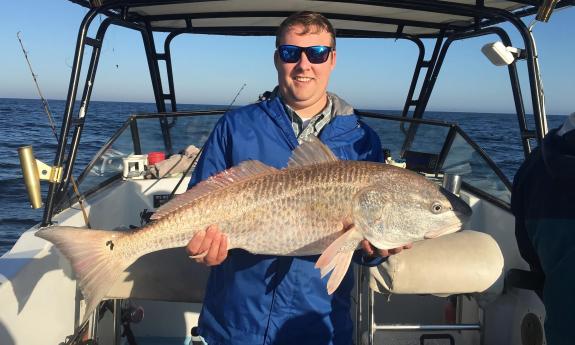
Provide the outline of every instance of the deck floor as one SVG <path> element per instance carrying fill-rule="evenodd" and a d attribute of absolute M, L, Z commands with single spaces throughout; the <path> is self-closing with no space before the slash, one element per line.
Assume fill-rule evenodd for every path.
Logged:
<path fill-rule="evenodd" d="M 190 345 L 190 337 L 137 337 L 137 344 L 140 345 Z M 124 339 L 123 345 L 129 345 Z"/>

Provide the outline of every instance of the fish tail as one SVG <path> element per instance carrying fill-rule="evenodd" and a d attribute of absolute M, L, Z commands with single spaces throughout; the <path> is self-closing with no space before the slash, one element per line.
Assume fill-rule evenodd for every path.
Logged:
<path fill-rule="evenodd" d="M 44 228 L 36 232 L 37 236 L 53 243 L 65 257 L 69 259 L 73 268 L 80 288 L 86 302 L 86 308 L 83 319 L 85 321 L 112 287 L 122 272 L 134 261 L 129 259 L 130 255 L 124 255 L 122 246 L 117 244 L 119 239 L 128 235 L 129 233 L 117 231 L 97 230 L 81 228 L 60 226 Z"/>

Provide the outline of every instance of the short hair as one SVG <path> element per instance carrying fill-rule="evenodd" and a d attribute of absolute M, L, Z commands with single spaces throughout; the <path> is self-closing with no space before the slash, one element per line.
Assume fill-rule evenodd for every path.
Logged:
<path fill-rule="evenodd" d="M 332 41 L 332 47 L 335 51 L 336 43 L 336 32 L 334 28 L 327 18 L 320 13 L 309 11 L 303 11 L 294 13 L 286 18 L 280 25 L 276 33 L 276 47 L 278 47 L 280 43 L 280 37 L 293 26 L 300 25 L 304 27 L 302 34 L 314 33 L 318 33 L 325 31 L 331 35 Z"/>

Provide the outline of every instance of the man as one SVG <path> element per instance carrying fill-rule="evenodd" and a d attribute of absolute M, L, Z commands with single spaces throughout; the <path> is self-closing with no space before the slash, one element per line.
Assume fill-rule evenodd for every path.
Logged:
<path fill-rule="evenodd" d="M 337 96 L 326 91 L 330 75 L 336 64 L 335 31 L 327 19 L 320 14 L 309 12 L 301 12 L 288 17 L 278 29 L 274 61 L 278 74 L 278 86 L 268 99 L 230 112 L 221 118 L 206 143 L 190 184 L 192 186 L 212 175 L 246 160 L 255 159 L 277 168 L 285 167 L 292 152 L 302 140 L 310 136 L 318 136 L 340 159 L 383 161 L 383 156 L 378 136 L 352 113 L 354 109 Z M 352 269 L 348 272 L 338 289 L 331 296 L 326 293 L 326 280 L 320 279 L 320 273 L 314 266 L 318 256 L 300 257 L 282 257 L 253 255 L 241 250 L 227 251 L 227 240 L 215 224 L 203 232 L 195 235 L 186 248 L 190 256 L 205 255 L 196 260 L 212 267 L 199 324 L 199 334 L 210 344 L 352 344 L 352 324 L 350 314 L 350 294 L 354 283 Z M 376 255 L 385 256 L 399 252 L 403 248 L 387 251 L 376 250 L 364 241 L 365 253 L 355 253 L 354 262 L 377 264 L 382 261 Z"/>
<path fill-rule="evenodd" d="M 514 179 L 512 198 L 511 203 L 513 212 L 516 218 L 516 237 L 521 254 L 530 265 L 534 272 L 544 274 L 543 300 L 546 309 L 545 332 L 548 345 L 573 344 L 575 338 L 573 328 L 575 324 L 575 174 L 575 114 L 573 112 L 561 128 L 550 131 L 543 141 L 540 147 L 536 148 L 521 166 Z"/>

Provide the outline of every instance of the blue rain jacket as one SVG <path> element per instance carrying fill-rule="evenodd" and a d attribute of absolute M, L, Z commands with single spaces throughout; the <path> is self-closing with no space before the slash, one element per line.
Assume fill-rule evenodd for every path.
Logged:
<path fill-rule="evenodd" d="M 352 323 L 350 315 L 350 296 L 354 283 L 353 270 L 350 269 L 338 289 L 331 296 L 326 293 L 327 276 L 321 280 L 319 270 L 315 269 L 314 265 L 319 256 L 297 257 L 282 257 L 251 254 L 243 250 L 232 249 L 223 264 L 212 267 L 199 323 L 199 332 L 209 345 L 228 344 L 352 344 Z M 191 186 L 221 171 L 246 160 L 258 160 L 268 165 L 278 168 L 286 167 L 288 160 L 298 143 L 287 114 L 279 97 L 274 98 L 240 108 L 227 113 L 219 120 L 205 145 L 189 186 Z M 336 116 L 320 132 L 319 138 L 341 159 L 383 161 L 381 145 L 377 134 L 358 119 L 350 106 L 336 96 L 332 95 Z M 354 261 L 362 263 L 362 258 L 359 252 L 354 256 Z M 380 263 L 380 259 L 365 264 L 372 265 Z"/>
<path fill-rule="evenodd" d="M 546 276 L 543 288 L 543 300 L 546 310 L 545 331 L 548 345 L 571 345 L 575 343 L 575 333 L 573 329 L 575 322 L 575 130 L 568 132 L 562 136 L 557 135 L 557 130 L 551 130 L 544 139 L 540 147 L 536 148 L 522 165 L 515 176 L 511 204 L 516 220 L 516 237 L 521 254 L 530 264 L 533 271 L 542 273 Z"/>

